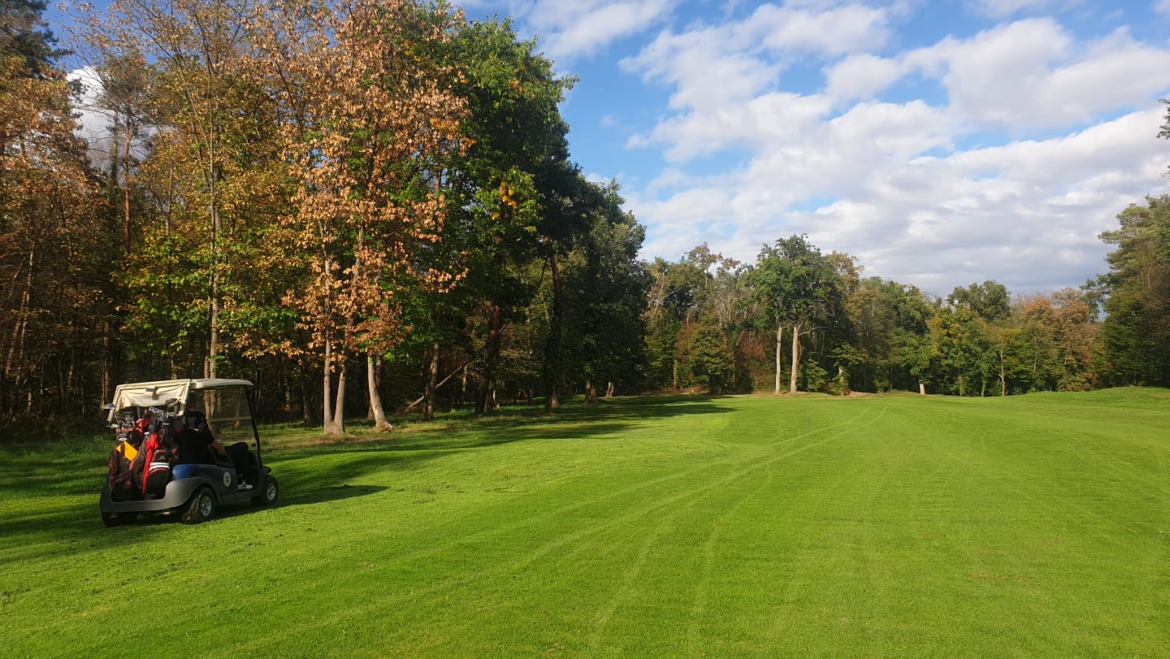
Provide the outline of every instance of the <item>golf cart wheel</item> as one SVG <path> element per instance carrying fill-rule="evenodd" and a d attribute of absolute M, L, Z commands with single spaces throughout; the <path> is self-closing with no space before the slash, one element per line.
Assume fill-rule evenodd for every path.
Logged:
<path fill-rule="evenodd" d="M 107 527 L 115 527 L 121 525 L 122 521 L 123 521 L 117 514 L 113 513 L 102 512 L 101 515 L 103 524 Z"/>
<path fill-rule="evenodd" d="M 201 487 L 196 492 L 191 499 L 182 517 L 182 522 L 190 524 L 196 524 L 210 520 L 214 515 L 216 511 L 216 501 L 209 488 Z"/>
<path fill-rule="evenodd" d="M 279 497 L 279 485 L 275 478 L 269 476 L 264 479 L 264 485 L 262 491 L 251 499 L 255 506 L 268 506 L 275 505 Z"/>

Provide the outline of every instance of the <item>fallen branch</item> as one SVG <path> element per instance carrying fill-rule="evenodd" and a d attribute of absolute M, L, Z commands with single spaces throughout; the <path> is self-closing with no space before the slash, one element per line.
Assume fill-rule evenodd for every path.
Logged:
<path fill-rule="evenodd" d="M 439 389 L 453 377 L 460 372 L 470 364 L 472 360 L 468 359 L 451 373 L 436 384 L 435 389 Z M 424 401 L 426 397 L 425 392 L 424 395 L 420 397 L 405 407 L 404 411 L 409 411 Z"/>

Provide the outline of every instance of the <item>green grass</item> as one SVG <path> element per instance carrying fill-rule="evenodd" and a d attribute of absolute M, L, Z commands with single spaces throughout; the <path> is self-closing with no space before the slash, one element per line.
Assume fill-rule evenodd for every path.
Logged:
<path fill-rule="evenodd" d="M 595 410 L 572 406 L 552 420 L 525 409 L 481 422 L 459 415 L 409 427 L 387 439 L 363 433 L 350 443 L 322 445 L 305 432 L 275 431 L 269 457 L 283 485 L 283 504 L 275 509 L 242 509 L 199 527 L 157 520 L 109 530 L 101 526 L 96 502 L 108 447 L 102 442 L 0 448 L 0 634 L 4 656 L 420 657 L 901 656 L 1166 656 L 1170 645 L 1170 392 L 1150 389 L 978 400 L 892 396 L 860 398 L 653 398 L 606 401 Z"/>

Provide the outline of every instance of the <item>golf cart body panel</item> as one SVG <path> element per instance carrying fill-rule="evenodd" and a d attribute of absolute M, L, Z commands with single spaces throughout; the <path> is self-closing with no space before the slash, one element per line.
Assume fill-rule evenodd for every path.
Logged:
<path fill-rule="evenodd" d="M 188 463 L 179 454 L 179 462 L 172 467 L 172 476 L 161 497 L 144 496 L 127 500 L 114 500 L 109 482 L 102 489 L 99 507 L 107 524 L 120 516 L 131 518 L 140 513 L 178 513 L 193 503 L 195 495 L 205 490 L 211 494 L 216 505 L 240 503 L 250 500 L 260 505 L 276 502 L 277 486 L 270 469 L 263 464 L 259 435 L 248 394 L 252 386 L 250 381 L 236 379 L 188 379 L 125 384 L 117 386 L 107 419 L 114 427 L 142 417 L 148 409 L 163 424 L 195 414 L 206 420 L 208 430 L 225 446 L 243 442 L 255 460 L 255 471 L 246 489 L 241 489 L 240 475 L 232 465 Z"/>

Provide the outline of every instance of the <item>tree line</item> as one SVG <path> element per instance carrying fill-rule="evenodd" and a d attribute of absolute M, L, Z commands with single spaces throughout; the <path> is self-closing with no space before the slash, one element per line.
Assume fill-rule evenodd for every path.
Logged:
<path fill-rule="evenodd" d="M 332 434 L 345 433 L 345 418 L 364 413 L 384 428 L 395 410 L 431 416 L 441 406 L 470 405 L 487 414 L 507 400 L 542 400 L 550 412 L 564 395 L 602 396 L 656 390 L 849 392 L 909 389 L 965 396 L 1082 389 L 1117 383 L 1170 384 L 1167 199 L 1151 199 L 1120 214 L 1121 228 L 1102 237 L 1113 246 L 1109 274 L 1079 290 L 1014 299 L 1003 286 L 988 280 L 937 298 L 906 285 L 866 277 L 849 255 L 823 252 L 802 235 L 779 239 L 748 265 L 699 247 L 674 262 L 639 259 L 645 229 L 624 209 L 618 186 L 588 180 L 571 158 L 560 103 L 573 83 L 504 20 L 470 21 L 450 5 L 409 0 L 114 0 L 102 14 L 82 12 L 70 48 L 85 54 L 99 96 L 86 98 L 57 65 L 64 53 L 42 23 L 43 0 L 9 0 L 0 13 L 0 358 L 0 426 L 10 428 L 51 419 L 93 419 L 118 382 L 183 377 L 247 377 L 256 383 L 259 408 L 267 419 L 300 417 Z M 75 129 L 78 109 L 104 114 L 109 134 L 83 141 Z"/>

